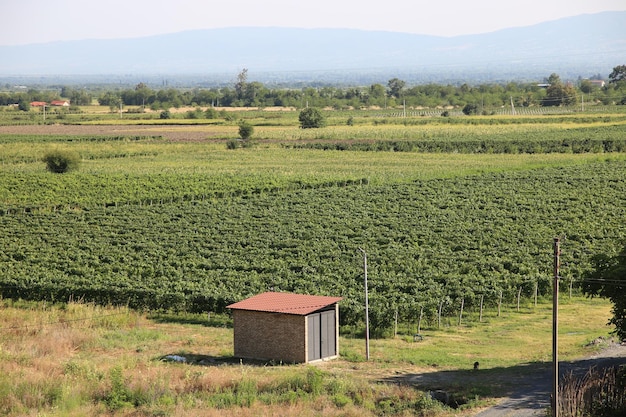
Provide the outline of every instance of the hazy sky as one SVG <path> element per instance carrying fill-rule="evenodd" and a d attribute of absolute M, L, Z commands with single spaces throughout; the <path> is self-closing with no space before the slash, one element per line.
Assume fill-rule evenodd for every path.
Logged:
<path fill-rule="evenodd" d="M 440 1 L 400 0 L 318 0 L 312 1 L 290 0 L 84 0 L 0 0 L 0 45 L 36 43 L 63 40 L 134 37 L 199 29 L 240 26 L 262 26 L 320 28 L 324 27 L 390 31 L 447 36 L 490 32 L 508 27 L 525 26 L 569 16 L 613 10 L 626 10 L 626 1 L 622 0 L 444 0 Z"/>

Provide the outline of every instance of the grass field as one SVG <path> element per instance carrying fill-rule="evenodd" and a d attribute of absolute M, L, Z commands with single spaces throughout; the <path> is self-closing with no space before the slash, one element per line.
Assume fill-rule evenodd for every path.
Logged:
<path fill-rule="evenodd" d="M 222 316 L 157 314 L 147 315 L 121 308 L 106 308 L 78 303 L 56 305 L 2 300 L 0 307 L 0 413 L 7 416 L 106 416 L 188 416 L 253 416 L 258 415 L 305 416 L 323 415 L 338 416 L 424 415 L 435 416 L 469 415 L 507 394 L 520 374 L 549 366 L 551 342 L 551 303 L 542 299 L 538 305 L 524 304 L 518 312 L 515 306 L 506 306 L 498 318 L 495 311 L 487 311 L 482 324 L 471 314 L 462 326 L 450 323 L 443 329 L 424 328 L 424 341 L 414 342 L 411 334 L 401 331 L 397 338 L 371 340 L 371 361 L 364 361 L 364 339 L 340 338 L 341 359 L 314 366 L 240 362 L 232 356 L 232 331 L 229 317 Z M 562 360 L 571 360 L 591 354 L 603 346 L 588 344 L 594 339 L 607 335 L 608 303 L 604 301 L 563 297 L 561 309 L 560 351 Z M 444 407 L 425 396 L 424 392 L 433 389 L 447 389 L 463 406 L 456 409 Z M 435 385 L 414 387 L 400 382 L 419 374 L 427 374 L 438 381 Z M 189 363 L 166 362 L 162 359 L 170 354 L 185 357 Z M 471 371 L 474 361 L 480 361 L 481 371 Z M 458 381 L 475 381 L 468 385 Z"/>

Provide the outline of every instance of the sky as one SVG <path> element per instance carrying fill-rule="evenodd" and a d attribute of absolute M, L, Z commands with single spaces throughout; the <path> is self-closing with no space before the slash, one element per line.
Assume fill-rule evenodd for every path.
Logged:
<path fill-rule="evenodd" d="M 342 28 L 369 30 L 379 30 L 441 36 L 452 36 L 492 32 L 504 28 L 526 26 L 571 16 L 609 11 L 626 11 L 626 0 L 523 0 L 515 1 L 493 0 L 386 0 L 314 0 L 117 0 L 0 0 L 0 45 L 13 45 L 50 42 L 64 40 L 130 38 L 178 32 L 187 30 L 250 26 L 255 27 Z"/>

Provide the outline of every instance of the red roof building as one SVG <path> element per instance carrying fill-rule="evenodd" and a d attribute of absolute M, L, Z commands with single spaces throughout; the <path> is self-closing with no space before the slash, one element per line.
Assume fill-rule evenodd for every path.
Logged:
<path fill-rule="evenodd" d="M 66 107 L 70 106 L 70 104 L 69 100 L 54 100 L 50 102 L 52 106 L 59 106 Z"/>
<path fill-rule="evenodd" d="M 310 295 L 270 292 L 266 292 L 227 306 L 233 311 L 234 331 L 234 353 L 236 357 L 263 360 L 270 360 L 291 363 L 304 363 L 337 358 L 339 350 L 338 302 L 343 298 Z"/>
<path fill-rule="evenodd" d="M 42 107 L 47 106 L 47 104 L 46 102 L 38 101 L 34 101 L 30 103 L 31 108 L 32 107 Z"/>

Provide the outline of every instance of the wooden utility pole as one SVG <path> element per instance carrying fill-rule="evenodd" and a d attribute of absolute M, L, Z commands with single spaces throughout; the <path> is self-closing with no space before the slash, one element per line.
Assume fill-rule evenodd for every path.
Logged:
<path fill-rule="evenodd" d="M 369 341 L 369 313 L 368 292 L 368 288 L 367 265 L 367 255 L 364 249 L 359 248 L 363 254 L 364 264 L 364 278 L 365 300 L 365 327 L 366 325 L 365 334 L 365 338 L 366 344 L 365 348 L 366 352 L 366 359 L 368 362 L 370 358 Z"/>
<path fill-rule="evenodd" d="M 559 285 L 560 248 L 560 240 L 558 237 L 554 239 L 554 273 L 553 296 L 553 339 L 552 343 L 553 359 L 553 380 L 552 417 L 559 417 L 559 376 L 558 353 L 558 307 Z"/>

